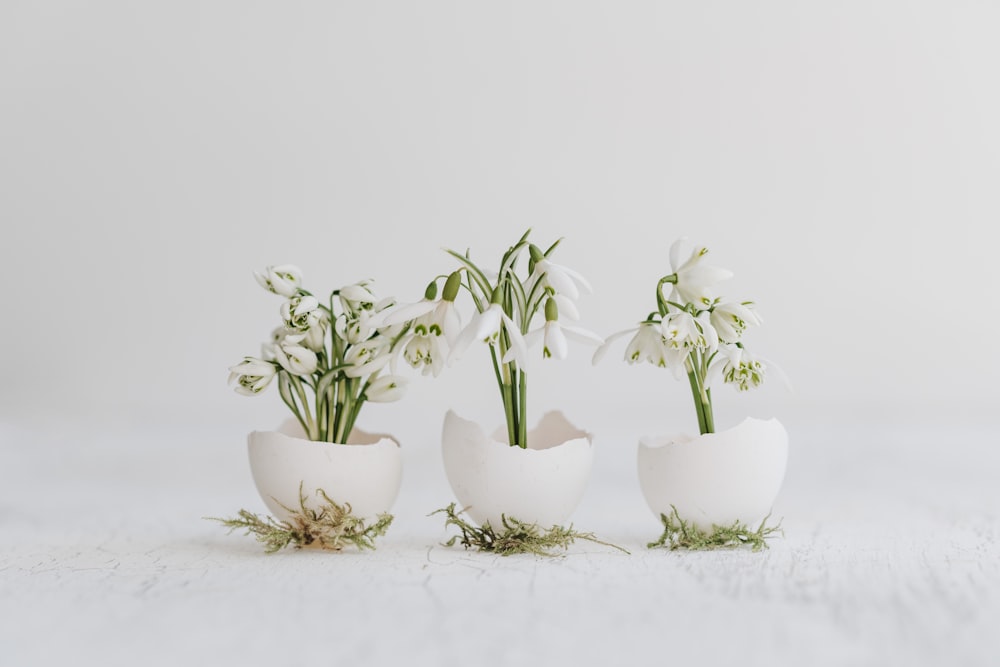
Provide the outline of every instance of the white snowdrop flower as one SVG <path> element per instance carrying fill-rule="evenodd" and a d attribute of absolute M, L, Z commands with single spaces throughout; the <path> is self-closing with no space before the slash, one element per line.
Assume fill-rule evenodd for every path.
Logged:
<path fill-rule="evenodd" d="M 527 346 L 521 333 L 516 325 L 504 312 L 499 304 L 493 302 L 487 309 L 475 315 L 467 327 L 459 334 L 449 356 L 449 363 L 460 357 L 474 340 L 481 340 L 489 344 L 496 344 L 501 330 L 505 332 L 510 342 L 510 347 L 502 360 L 504 364 L 514 359 L 519 367 L 524 368 L 527 360 Z"/>
<path fill-rule="evenodd" d="M 386 326 L 397 326 L 411 321 L 411 329 L 415 335 L 422 336 L 432 335 L 437 336 L 443 335 L 449 344 L 453 344 L 461 331 L 461 318 L 453 301 L 443 300 L 429 300 L 425 299 L 419 302 L 403 305 L 393 311 L 381 321 Z"/>
<path fill-rule="evenodd" d="M 354 315 L 359 311 L 374 309 L 376 299 L 372 291 L 369 287 L 371 281 L 360 281 L 360 282 L 342 287 L 338 292 L 338 297 L 343 308 L 344 312 Z"/>
<path fill-rule="evenodd" d="M 354 378 L 372 375 L 381 370 L 390 361 L 391 355 L 388 340 L 381 337 L 377 337 L 351 346 L 344 356 L 344 362 L 350 365 L 343 371 L 346 376 Z"/>
<path fill-rule="evenodd" d="M 364 394 L 366 401 L 377 402 L 393 402 L 399 400 L 404 395 L 407 384 L 407 380 L 401 376 L 395 375 L 384 375 L 376 379 L 369 384 L 365 390 Z"/>
<path fill-rule="evenodd" d="M 631 364 L 646 362 L 658 367 L 671 367 L 677 351 L 669 349 L 664 338 L 660 323 L 654 320 L 647 320 L 632 328 L 617 332 L 608 337 L 605 341 L 595 352 L 592 363 L 597 364 L 603 358 L 614 342 L 625 336 L 633 335 L 625 350 L 624 359 Z M 685 353 L 681 353 L 679 358 L 682 365 Z"/>
<path fill-rule="evenodd" d="M 733 276 L 731 271 L 706 264 L 704 260 L 709 248 L 701 246 L 695 248 L 686 260 L 682 260 L 687 241 L 682 237 L 672 245 L 669 252 L 670 263 L 676 281 L 673 285 L 670 300 L 684 304 L 693 304 L 700 308 L 707 308 L 714 302 L 709 289 L 717 283 Z"/>
<path fill-rule="evenodd" d="M 276 374 L 277 370 L 274 364 L 265 360 L 246 356 L 243 361 L 229 368 L 230 374 L 227 382 L 231 383 L 235 380 L 236 384 L 234 388 L 237 393 L 248 396 L 252 396 L 258 394 L 268 386 Z"/>
<path fill-rule="evenodd" d="M 767 368 L 764 362 L 740 346 L 734 345 L 722 345 L 719 350 L 719 356 L 713 367 L 714 375 L 720 375 L 725 383 L 734 385 L 740 391 L 745 391 L 760 386 L 764 381 Z"/>
<path fill-rule="evenodd" d="M 532 283 L 537 280 L 541 280 L 544 285 L 552 288 L 555 293 L 564 295 L 571 300 L 579 299 L 581 289 L 588 293 L 592 293 L 592 288 L 584 276 L 570 268 L 553 262 L 543 257 L 542 259 L 535 261 L 533 274 L 528 281 Z"/>
<path fill-rule="evenodd" d="M 325 310 L 318 309 L 309 313 L 307 320 L 308 325 L 304 332 L 303 345 L 315 352 L 319 352 L 325 350 L 326 338 L 326 333 L 329 326 L 329 316 Z"/>
<path fill-rule="evenodd" d="M 568 355 L 568 338 L 591 345 L 600 345 L 605 341 L 596 334 L 581 327 L 561 324 L 559 320 L 560 310 L 555 299 L 551 297 L 546 301 L 545 309 L 546 321 L 543 327 L 528 333 L 524 338 L 529 347 L 535 345 L 540 338 L 543 342 L 543 358 L 554 358 L 558 360 L 564 360 Z"/>
<path fill-rule="evenodd" d="M 443 369 L 447 358 L 447 351 L 440 336 L 428 335 L 412 335 L 403 348 L 403 356 L 412 367 L 421 369 L 423 375 L 433 374 L 436 378 Z"/>
<path fill-rule="evenodd" d="M 667 315 L 661 323 L 662 334 L 668 349 L 689 351 L 698 350 L 712 352 L 717 349 L 719 340 L 718 335 L 711 323 L 707 313 L 702 317 L 696 318 L 686 311 L 676 311 Z"/>
<path fill-rule="evenodd" d="M 338 318 L 336 322 L 336 331 L 338 335 L 352 345 L 357 345 L 370 338 L 380 323 L 381 318 L 371 311 L 360 310 L 351 315 L 346 314 Z"/>
<path fill-rule="evenodd" d="M 318 363 L 317 356 L 315 352 L 300 344 L 304 340 L 305 336 L 301 334 L 295 335 L 286 335 L 282 341 L 273 348 L 276 362 L 284 369 L 295 376 L 308 376 L 316 371 Z"/>
<path fill-rule="evenodd" d="M 312 315 L 320 307 L 317 299 L 310 295 L 298 295 L 281 304 L 280 313 L 286 327 L 298 331 L 305 331 L 317 321 L 318 315 Z"/>
<path fill-rule="evenodd" d="M 746 329 L 752 326 L 758 326 L 762 323 L 759 315 L 753 310 L 752 303 L 739 303 L 731 302 L 717 305 L 712 309 L 710 321 L 717 331 L 720 339 L 728 343 L 735 343 L 741 338 Z"/>
<path fill-rule="evenodd" d="M 287 263 L 286 265 L 269 266 L 262 272 L 254 272 L 255 279 L 265 289 L 273 293 L 288 297 L 292 297 L 298 294 L 302 281 L 302 271 L 296 266 Z"/>

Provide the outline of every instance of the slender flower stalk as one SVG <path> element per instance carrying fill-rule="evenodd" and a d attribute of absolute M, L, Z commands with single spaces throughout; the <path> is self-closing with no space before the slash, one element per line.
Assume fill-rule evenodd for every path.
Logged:
<path fill-rule="evenodd" d="M 403 349 L 413 322 L 411 318 L 396 318 L 391 325 L 385 322 L 385 314 L 394 304 L 393 299 L 377 300 L 368 280 L 333 291 L 324 303 L 302 288 L 302 272 L 292 265 L 280 265 L 254 274 L 259 284 L 268 291 L 285 298 L 279 309 L 283 325 L 272 333 L 271 340 L 263 345 L 261 358 L 248 357 L 230 368 L 230 380 L 239 394 L 251 396 L 259 394 L 276 378 L 280 397 L 296 417 L 311 440 L 345 443 L 365 402 L 390 402 L 402 398 L 407 380 L 385 370 L 395 355 Z"/>
<path fill-rule="evenodd" d="M 656 309 L 635 328 L 613 334 L 595 353 L 593 363 L 598 363 L 613 342 L 627 335 L 633 335 L 625 351 L 625 359 L 629 364 L 645 361 L 659 367 L 670 368 L 678 379 L 687 377 L 701 434 L 712 433 L 716 430 L 710 385 L 720 379 L 742 391 L 758 386 L 764 382 L 766 364 L 745 350 L 742 338 L 747 329 L 760 325 L 761 319 L 751 302 L 722 302 L 713 291 L 716 284 L 731 277 L 733 272 L 706 263 L 707 247 L 699 246 L 687 253 L 682 239 L 673 244 L 669 253 L 672 272 L 659 280 L 656 290 Z M 669 285 L 671 289 L 669 296 L 664 296 L 664 289 Z"/>

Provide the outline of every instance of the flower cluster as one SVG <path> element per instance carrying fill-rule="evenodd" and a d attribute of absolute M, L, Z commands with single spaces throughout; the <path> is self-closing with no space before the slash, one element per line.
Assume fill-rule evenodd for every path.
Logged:
<path fill-rule="evenodd" d="M 543 251 L 528 241 L 530 230 L 502 256 L 497 272 L 483 270 L 465 254 L 447 250 L 461 264 L 460 269 L 431 281 L 421 302 L 392 309 L 383 321 L 390 324 L 412 321 L 404 342 L 404 358 L 413 366 L 436 376 L 444 367 L 462 356 L 475 341 L 488 344 L 507 419 L 509 441 L 512 446 L 526 447 L 526 368 L 529 362 L 529 349 L 541 343 L 542 358 L 565 359 L 568 354 L 568 338 L 595 345 L 604 342 L 597 335 L 564 320 L 579 320 L 576 302 L 583 292 L 591 292 L 591 287 L 584 277 L 568 267 L 552 262 L 550 257 L 560 241 Z M 476 311 L 464 329 L 454 303 L 463 288 L 470 296 Z M 518 274 L 518 263 L 527 254 L 527 273 Z M 445 279 L 441 297 L 437 299 L 437 282 Z M 541 326 L 533 327 L 534 320 L 543 314 L 545 322 Z"/>
<path fill-rule="evenodd" d="M 269 266 L 264 272 L 255 273 L 256 280 L 264 289 L 285 298 L 279 309 L 282 325 L 274 330 L 270 340 L 263 344 L 261 357 L 247 357 L 230 368 L 230 383 L 235 382 L 235 390 L 242 395 L 257 395 L 276 378 L 282 399 L 297 417 L 311 440 L 346 442 L 364 402 L 394 402 L 403 395 L 406 379 L 385 370 L 414 327 L 414 323 L 405 318 L 386 323 L 385 316 L 394 304 L 392 299 L 377 300 L 368 280 L 333 290 L 325 304 L 303 288 L 301 271 L 293 265 Z"/>
<path fill-rule="evenodd" d="M 671 369 L 678 378 L 689 377 L 702 433 L 714 432 L 710 387 L 720 379 L 742 391 L 758 386 L 763 382 L 767 368 L 764 362 L 745 349 L 743 339 L 745 331 L 762 323 L 752 301 L 734 302 L 724 301 L 713 292 L 716 285 L 732 276 L 732 272 L 706 263 L 708 248 L 698 246 L 686 253 L 686 242 L 682 239 L 674 243 L 670 250 L 671 273 L 660 280 L 657 286 L 657 309 L 635 327 L 612 335 L 595 353 L 593 360 L 596 364 L 616 339 L 632 334 L 624 359 L 629 363 L 645 362 Z M 665 285 L 671 285 L 670 295 L 664 296 Z"/>

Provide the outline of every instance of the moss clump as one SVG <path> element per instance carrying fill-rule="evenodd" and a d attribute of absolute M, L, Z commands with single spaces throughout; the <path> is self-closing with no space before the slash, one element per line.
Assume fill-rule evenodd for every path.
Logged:
<path fill-rule="evenodd" d="M 757 530 L 753 531 L 738 521 L 727 527 L 714 525 L 709 533 L 680 518 L 676 508 L 671 505 L 672 512 L 670 516 L 661 514 L 660 518 L 664 528 L 664 532 L 657 541 L 647 544 L 648 548 L 666 548 L 672 550 L 684 549 L 691 550 L 705 550 L 728 549 L 749 546 L 756 552 L 768 547 L 766 539 L 777 533 L 783 534 L 780 525 L 769 527 L 765 525 L 770 515 L 763 520 Z"/>
<path fill-rule="evenodd" d="M 441 513 L 446 514 L 445 527 L 456 526 L 461 534 L 452 536 L 444 545 L 450 547 L 459 542 L 466 549 L 473 548 L 483 552 L 494 553 L 504 556 L 515 554 L 533 554 L 541 556 L 557 556 L 557 549 L 566 550 L 576 540 L 585 540 L 613 548 L 629 554 L 624 548 L 598 539 L 591 533 L 576 532 L 572 527 L 554 526 L 546 530 L 541 528 L 536 524 L 528 524 L 512 517 L 502 516 L 502 530 L 496 530 L 487 522 L 480 527 L 466 521 L 460 517 L 464 510 L 456 512 L 456 503 L 451 503 L 448 507 L 436 510 L 430 516 Z"/>
<path fill-rule="evenodd" d="M 251 534 L 265 546 L 266 553 L 274 553 L 290 545 L 296 548 L 311 547 L 340 552 L 346 545 L 353 545 L 360 550 L 375 549 L 375 538 L 383 536 L 393 521 L 393 515 L 379 514 L 375 523 L 367 526 L 363 519 L 353 516 L 349 502 L 342 505 L 330 499 L 321 488 L 315 493 L 324 500 L 323 504 L 316 510 L 306 507 L 306 497 L 300 484 L 299 496 L 301 509 L 295 510 L 281 505 L 292 515 L 290 521 L 280 521 L 268 516 L 262 517 L 241 509 L 236 518 L 227 519 L 209 518 L 222 523 L 231 530 L 244 529 L 247 536 Z"/>

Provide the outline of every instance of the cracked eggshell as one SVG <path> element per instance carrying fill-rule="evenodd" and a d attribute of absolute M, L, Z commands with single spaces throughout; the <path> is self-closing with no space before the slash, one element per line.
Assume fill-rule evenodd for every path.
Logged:
<path fill-rule="evenodd" d="M 693 522 L 701 529 L 710 530 L 712 525 L 727 526 L 738 520 L 754 530 L 771 510 L 784 478 L 788 453 L 788 433 L 777 419 L 763 420 L 748 418 L 739 425 L 726 431 L 692 437 L 687 435 L 645 437 L 640 439 L 637 458 L 640 487 L 650 508 L 657 517 L 661 514 L 671 515 L 673 505 L 682 519 Z"/>
<path fill-rule="evenodd" d="M 248 453 L 252 475 L 258 491 L 271 513 L 279 519 L 288 520 L 290 514 L 283 506 L 298 510 L 300 483 L 305 494 L 307 507 L 317 508 L 323 501 L 317 497 L 317 490 L 321 489 L 337 504 L 349 503 L 355 516 L 369 520 L 390 510 L 399 492 L 402 473 L 402 461 L 399 443 L 388 435 L 372 434 L 356 429 L 351 434 L 348 444 L 341 444 L 311 441 L 305 438 L 300 426 L 295 421 L 288 421 L 277 431 L 254 431 L 248 435 Z"/>
<path fill-rule="evenodd" d="M 442 440 L 445 471 L 458 502 L 472 520 L 481 525 L 487 521 L 495 528 L 501 526 L 502 515 L 547 528 L 565 522 L 576 508 L 589 480 L 593 459 L 592 438 L 590 434 L 573 426 L 560 412 L 546 412 L 536 428 L 528 432 L 528 449 L 508 445 L 505 429 L 500 429 L 492 436 L 487 436 L 480 426 L 449 411 L 445 417 Z"/>

